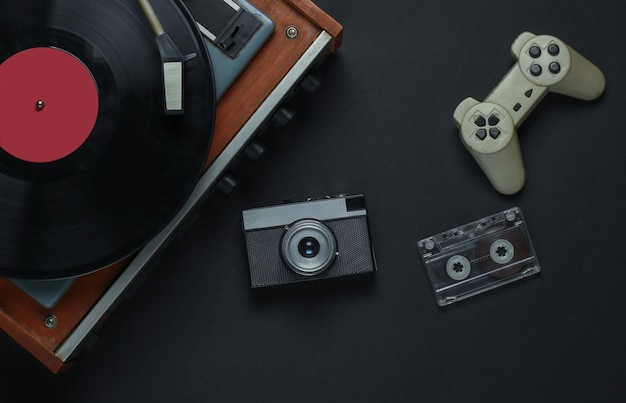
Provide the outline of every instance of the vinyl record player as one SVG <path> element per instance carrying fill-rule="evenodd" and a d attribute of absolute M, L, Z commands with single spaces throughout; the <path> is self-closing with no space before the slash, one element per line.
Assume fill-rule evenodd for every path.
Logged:
<path fill-rule="evenodd" d="M 226 171 L 271 120 L 283 121 L 282 103 L 296 92 L 329 53 L 339 49 L 344 28 L 309 0 L 129 0 L 112 3 L 104 0 L 30 1 L 3 3 L 0 28 L 11 41 L 0 48 L 0 81 L 11 82 L 28 66 L 59 65 L 41 75 L 28 92 L 23 106 L 16 106 L 14 119 L 26 115 L 33 124 L 23 131 L 32 136 L 28 143 L 17 141 L 17 124 L 5 124 L 0 156 L 0 187 L 4 188 L 0 260 L 0 327 L 54 373 L 67 368 L 124 296 L 140 283 L 165 247 L 207 197 L 218 187 L 227 191 L 231 184 Z M 46 147 L 40 156 L 28 144 L 45 144 L 41 132 L 63 136 L 60 148 Z M 70 83 L 70 94 L 64 97 L 53 79 L 61 72 Z M 80 109 L 80 119 L 66 118 Z"/>

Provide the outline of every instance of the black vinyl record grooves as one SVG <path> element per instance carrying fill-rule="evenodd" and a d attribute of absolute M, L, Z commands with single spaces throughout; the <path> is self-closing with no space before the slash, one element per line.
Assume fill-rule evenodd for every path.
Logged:
<path fill-rule="evenodd" d="M 19 129 L 31 121 L 16 122 L 16 117 L 0 112 L 0 275 L 15 278 L 50 279 L 80 275 L 106 267 L 138 251 L 173 219 L 191 193 L 204 168 L 213 133 L 215 114 L 214 82 L 209 57 L 193 19 L 180 0 L 150 0 L 164 28 L 183 55 L 196 55 L 184 63 L 184 115 L 165 115 L 161 60 L 154 33 L 137 0 L 0 0 L 0 83 L 42 79 L 44 88 L 51 81 L 69 79 L 53 89 L 43 89 L 41 100 L 33 88 L 32 109 L 24 114 L 55 113 L 53 101 L 64 96 L 76 111 L 73 118 L 58 121 L 42 130 L 44 135 L 63 141 L 67 133 L 85 131 L 84 125 L 77 127 L 86 114 L 94 113 L 94 122 L 77 146 L 60 156 L 51 154 L 48 159 L 29 159 L 29 150 L 16 151 L 1 143 L 5 137 L 19 139 Z M 90 74 L 94 87 L 74 88 L 69 66 Z M 13 75 L 8 67 L 13 59 L 19 67 L 37 63 L 38 73 Z M 68 67 L 65 78 L 47 70 L 58 57 Z M 75 99 L 74 94 L 94 93 L 92 100 Z M 0 87 L 0 98 L 14 95 Z M 44 146 L 32 141 L 32 149 Z"/>

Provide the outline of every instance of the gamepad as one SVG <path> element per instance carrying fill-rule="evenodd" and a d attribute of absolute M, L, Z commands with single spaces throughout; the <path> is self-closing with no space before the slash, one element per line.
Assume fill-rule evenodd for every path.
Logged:
<path fill-rule="evenodd" d="M 453 116 L 463 142 L 496 190 L 504 194 L 514 194 L 521 190 L 525 182 L 525 170 L 517 133 L 517 129 L 528 115 L 548 92 L 553 92 L 584 100 L 592 100 L 598 98 L 605 90 L 605 77 L 599 68 L 594 65 L 558 38 L 548 35 L 538 35 L 528 32 L 524 32 L 516 38 L 511 47 L 511 53 L 518 60 L 496 87 L 487 96 L 482 103 L 469 96 L 457 106 Z"/>

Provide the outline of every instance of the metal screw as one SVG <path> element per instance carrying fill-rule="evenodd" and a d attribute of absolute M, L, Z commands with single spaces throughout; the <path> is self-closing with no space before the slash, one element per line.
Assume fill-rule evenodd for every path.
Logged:
<path fill-rule="evenodd" d="M 47 328 L 52 329 L 53 329 L 57 326 L 58 322 L 57 318 L 55 315 L 49 314 L 51 315 L 47 315 L 44 319 L 44 324 Z"/>
<path fill-rule="evenodd" d="M 296 26 L 290 26 L 288 27 L 287 27 L 285 32 L 288 39 L 294 39 L 298 36 L 299 32 Z"/>
<path fill-rule="evenodd" d="M 39 111 L 43 110 L 45 107 L 45 102 L 42 100 L 38 100 L 36 103 L 36 110 Z"/>

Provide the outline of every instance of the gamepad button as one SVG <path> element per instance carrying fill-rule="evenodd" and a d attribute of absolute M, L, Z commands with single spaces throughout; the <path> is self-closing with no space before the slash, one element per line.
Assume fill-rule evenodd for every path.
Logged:
<path fill-rule="evenodd" d="M 480 116 L 476 118 L 474 122 L 478 127 L 483 127 L 486 125 L 486 121 L 484 117 L 482 116 Z"/>
<path fill-rule="evenodd" d="M 488 121 L 490 126 L 494 126 L 498 124 L 500 121 L 500 119 L 495 115 L 491 115 Z"/>
<path fill-rule="evenodd" d="M 548 53 L 553 56 L 555 56 L 559 54 L 560 53 L 560 49 L 558 45 L 556 44 L 550 44 L 548 48 Z"/>
<path fill-rule="evenodd" d="M 498 128 L 491 128 L 489 131 L 490 136 L 494 139 L 496 139 L 500 136 L 501 132 Z"/>
<path fill-rule="evenodd" d="M 549 66 L 549 70 L 554 74 L 558 74 L 561 70 L 561 68 L 560 64 L 556 62 L 552 62 Z"/>
<path fill-rule="evenodd" d="M 537 76 L 541 75 L 542 71 L 542 70 L 541 66 L 537 64 L 533 64 L 530 69 L 530 71 L 533 76 Z"/>
<path fill-rule="evenodd" d="M 476 132 L 476 136 L 481 140 L 485 140 L 485 139 L 487 136 L 487 131 L 484 129 L 480 129 Z"/>
<path fill-rule="evenodd" d="M 531 46 L 529 50 L 529 55 L 533 58 L 537 58 L 541 56 L 541 49 L 537 46 Z"/>

